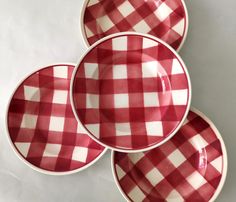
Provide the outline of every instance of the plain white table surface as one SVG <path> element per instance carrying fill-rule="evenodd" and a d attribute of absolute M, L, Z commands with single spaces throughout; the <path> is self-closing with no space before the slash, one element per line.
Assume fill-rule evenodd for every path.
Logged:
<path fill-rule="evenodd" d="M 11 149 L 7 141 L 6 135 L 5 118 L 6 106 L 13 91 L 17 85 L 25 76 L 39 68 L 52 63 L 69 62 L 76 63 L 86 49 L 83 42 L 79 27 L 80 13 L 83 0 L 0 0 L 0 202 L 76 202 L 120 202 L 125 201 L 117 189 L 112 176 L 110 165 L 110 151 L 94 165 L 86 170 L 73 175 L 58 177 L 43 175 L 29 168 L 19 160 Z M 188 0 L 186 3 L 189 11 L 190 25 L 187 39 L 180 53 L 189 70 L 192 82 L 193 92 L 192 105 L 206 114 L 216 125 L 220 131 L 226 144 L 229 160 L 228 176 L 223 190 L 216 202 L 234 202 L 236 198 L 236 158 L 236 120 L 236 58 L 235 54 L 236 44 L 236 0 L 223 1 L 207 0 Z"/>

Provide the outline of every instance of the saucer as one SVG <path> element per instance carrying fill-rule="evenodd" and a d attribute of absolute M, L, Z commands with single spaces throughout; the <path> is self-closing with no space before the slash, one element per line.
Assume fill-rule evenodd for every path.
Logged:
<path fill-rule="evenodd" d="M 187 115 L 189 109 L 191 97 L 191 86 L 189 76 L 186 68 L 182 60 L 173 49 L 161 40 L 151 36 L 132 32 L 124 33 L 114 34 L 100 40 L 91 47 L 82 58 L 74 72 L 71 84 L 71 97 L 73 110 L 77 118 L 85 127 L 92 138 L 101 144 L 107 147 L 118 151 L 133 152 L 148 150 L 160 145 L 172 137 L 178 130 Z"/>
<path fill-rule="evenodd" d="M 192 109 L 189 113 L 185 123 L 173 138 L 161 146 L 152 150 L 142 153 L 129 154 L 127 153 L 113 152 L 112 157 L 112 167 L 116 183 L 124 197 L 129 201 L 141 202 L 142 201 L 166 201 L 177 202 L 192 201 L 211 202 L 216 199 L 222 188 L 226 177 L 227 169 L 227 157 L 225 145 L 218 131 L 210 120 L 204 114 Z"/>
<path fill-rule="evenodd" d="M 180 50 L 186 38 L 188 27 L 188 15 L 186 6 L 183 0 L 150 0 L 146 1 L 134 0 L 86 0 L 83 7 L 81 17 L 81 27 L 84 39 L 88 46 L 102 38 L 111 34 L 127 31 L 133 31 L 146 34 L 150 34 L 161 39 L 171 45 L 175 50 Z"/>
<path fill-rule="evenodd" d="M 69 96 L 69 92 L 71 76 L 75 65 L 62 64 L 58 64 L 43 68 L 27 77 L 17 88 L 12 97 L 9 106 L 7 116 L 7 124 L 10 143 L 17 155 L 22 160 L 33 169 L 46 174 L 59 175 L 69 174 L 80 171 L 95 163 L 105 152 L 105 148 L 91 139 L 81 124 L 76 121 L 71 108 Z"/>

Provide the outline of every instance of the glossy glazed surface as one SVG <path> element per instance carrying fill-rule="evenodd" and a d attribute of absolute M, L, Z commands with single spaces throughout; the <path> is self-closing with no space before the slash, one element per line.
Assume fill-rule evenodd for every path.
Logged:
<path fill-rule="evenodd" d="M 107 35 L 127 31 L 133 31 L 150 34 L 162 39 L 174 48 L 178 50 L 183 43 L 187 34 L 188 22 L 188 17 L 186 8 L 184 2 L 181 0 L 150 0 L 146 1 L 134 0 L 116 0 L 112 1 L 108 0 L 87 0 L 82 14 L 83 22 L 82 28 L 86 39 L 90 45 Z"/>
<path fill-rule="evenodd" d="M 74 66 L 70 65 L 56 65 L 44 68 L 34 73 L 25 79 L 16 90 L 9 105 L 8 118 L 8 128 L 11 141 L 17 152 L 26 162 L 42 171 L 57 172 L 67 172 L 82 169 L 95 160 L 103 153 L 104 147 L 99 145 L 88 136 L 81 124 L 78 124 L 73 114 L 70 104 L 69 94 L 70 80 Z"/>
<path fill-rule="evenodd" d="M 105 40 L 98 43 L 89 50 L 81 61 L 75 72 L 74 79 L 72 85 L 72 93 L 74 109 L 75 113 L 94 139 L 103 144 L 113 149 L 118 149 L 127 151 L 148 149 L 153 146 L 157 146 L 173 135 L 182 122 L 188 111 L 191 97 L 191 91 L 190 82 L 186 68 L 180 58 L 162 42 L 147 36 L 129 33 L 112 36 Z"/>
<path fill-rule="evenodd" d="M 211 201 L 214 194 L 219 192 L 222 187 L 222 182 L 225 178 L 227 159 L 223 142 L 218 132 L 205 118 L 194 112 L 190 111 L 186 121 L 177 134 L 170 140 L 161 146 L 148 152 L 131 154 L 115 152 L 113 158 L 114 173 L 117 183 L 125 197 L 132 201 L 163 201 L 184 202 L 197 201 L 206 202 Z"/>

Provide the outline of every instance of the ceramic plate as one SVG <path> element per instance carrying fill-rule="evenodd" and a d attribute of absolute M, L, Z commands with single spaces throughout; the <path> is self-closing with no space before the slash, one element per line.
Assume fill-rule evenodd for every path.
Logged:
<path fill-rule="evenodd" d="M 69 174 L 84 169 L 96 161 L 105 151 L 104 147 L 98 144 L 89 137 L 81 124 L 78 124 L 73 114 L 70 102 L 69 95 L 70 81 L 74 65 L 60 64 L 46 67 L 28 76 L 19 86 L 15 92 L 10 102 L 7 117 L 8 130 L 11 144 L 19 157 L 27 164 L 38 171 L 48 174 Z"/>
<path fill-rule="evenodd" d="M 189 114 L 185 123 L 174 137 L 160 147 L 144 153 L 131 154 L 115 152 L 113 153 L 112 166 L 116 182 L 124 197 L 128 200 L 138 202 L 144 201 L 169 202 L 191 202 L 195 201 L 203 202 L 214 201 L 218 195 L 222 188 L 226 177 L 227 167 L 227 157 L 224 143 L 218 131 L 210 120 L 201 113 L 193 109 Z"/>
<path fill-rule="evenodd" d="M 97 42 L 90 48 L 82 59 L 74 73 L 71 89 L 72 101 L 72 105 L 76 116 L 89 132 L 90 136 L 100 143 L 112 149 L 117 150 L 130 152 L 147 150 L 158 146 L 174 135 L 182 123 L 188 113 L 191 97 L 191 93 L 190 80 L 184 63 L 172 48 L 162 41 L 149 35 L 133 33 L 122 33 L 109 36 Z"/>
<path fill-rule="evenodd" d="M 81 23 L 82 31 L 85 40 L 88 46 L 105 36 L 116 33 L 127 31 L 133 31 L 150 34 L 163 40 L 173 47 L 174 49 L 179 50 L 184 42 L 187 34 L 188 24 L 188 16 L 185 4 L 183 0 L 150 0 L 146 1 L 134 0 L 87 0 L 84 4 L 81 17 L 82 21 Z"/>

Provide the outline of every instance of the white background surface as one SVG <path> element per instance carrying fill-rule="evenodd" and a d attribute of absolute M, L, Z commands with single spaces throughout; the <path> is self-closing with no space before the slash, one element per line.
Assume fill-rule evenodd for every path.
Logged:
<path fill-rule="evenodd" d="M 45 65 L 62 62 L 76 62 L 86 48 L 83 43 L 79 27 L 80 10 L 82 6 L 83 0 L 0 0 L 0 202 L 72 202 L 76 201 L 83 202 L 120 202 L 124 201 L 114 183 L 110 167 L 110 151 L 105 156 L 93 166 L 86 170 L 70 176 L 56 177 L 43 175 L 32 170 L 20 161 L 10 148 L 6 138 L 5 117 L 6 107 L 12 92 L 20 81 L 28 74 Z M 189 70 L 192 81 L 193 91 L 193 97 L 192 104 L 211 118 L 221 132 L 227 147 L 229 159 L 229 167 L 227 180 L 224 188 L 217 202 L 234 202 L 236 198 L 236 173 L 235 147 L 236 139 L 236 125 L 235 121 L 236 113 L 236 86 L 235 82 L 236 72 L 236 58 L 235 54 L 236 44 L 236 0 L 223 1 L 207 0 L 190 0 L 186 2 L 190 17 L 190 28 L 186 43 L 180 52 Z"/>

